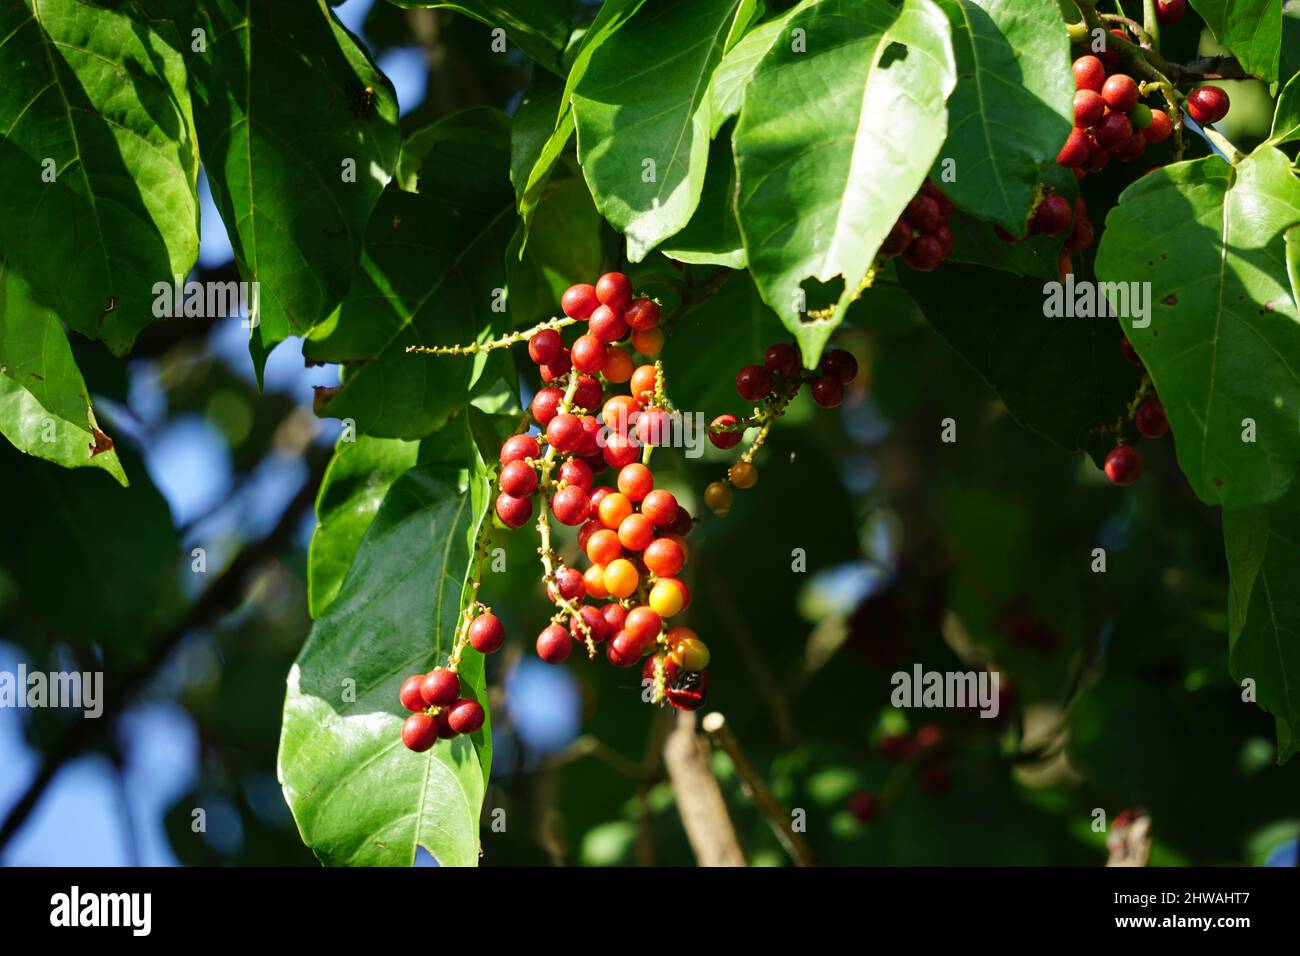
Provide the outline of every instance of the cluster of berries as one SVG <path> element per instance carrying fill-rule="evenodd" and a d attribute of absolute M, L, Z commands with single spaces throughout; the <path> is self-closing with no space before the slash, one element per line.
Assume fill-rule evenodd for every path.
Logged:
<path fill-rule="evenodd" d="M 1098 55 L 1086 54 L 1077 58 L 1073 64 L 1076 92 L 1074 96 L 1074 126 L 1058 155 L 1057 163 L 1074 169 L 1079 180 L 1087 173 L 1101 171 L 1113 157 L 1122 162 L 1135 162 L 1148 146 L 1163 142 L 1172 133 L 1173 125 L 1169 116 L 1163 109 L 1153 109 L 1140 102 L 1140 86 L 1132 76 L 1119 70 L 1118 55 L 1109 49 Z M 1111 30 L 1123 38 L 1123 31 Z"/>
<path fill-rule="evenodd" d="M 1104 460 L 1103 469 L 1108 479 L 1116 485 L 1129 485 L 1136 481 L 1142 473 L 1143 463 L 1141 455 L 1135 447 L 1122 441 L 1109 452 Z M 1150 439 L 1159 439 L 1169 432 L 1169 423 L 1163 406 L 1157 398 L 1148 398 L 1139 403 L 1133 415 L 1134 426 L 1142 437 Z M 1126 360 L 1140 368 L 1144 366 L 1128 338 L 1122 338 L 1121 351 Z"/>
<path fill-rule="evenodd" d="M 932 271 L 952 254 L 953 238 L 946 220 L 953 207 L 951 200 L 931 181 L 927 180 L 917 195 L 911 199 L 882 245 L 878 255 L 883 259 L 902 256 L 905 263 L 914 270 L 924 272 Z"/>
<path fill-rule="evenodd" d="M 1056 236 L 1069 232 L 1058 259 L 1058 268 L 1061 278 L 1073 271 L 1072 253 L 1087 248 L 1093 244 L 1095 236 L 1094 228 L 1088 216 L 1086 202 L 1081 196 L 1076 198 L 1072 208 L 1069 199 L 1047 190 L 1027 220 L 1026 237 L 1017 237 L 995 224 L 995 232 L 1002 241 L 1011 244 L 1016 244 L 1033 235 Z"/>
<path fill-rule="evenodd" d="M 938 795 L 948 790 L 951 784 L 951 771 L 937 758 L 944 742 L 942 729 L 937 724 L 927 724 L 918 728 L 914 734 L 883 734 L 878 741 L 878 749 L 885 757 L 899 761 L 918 761 L 920 785 L 927 793 Z M 870 823 L 878 819 L 884 808 L 880 796 L 873 792 L 864 790 L 853 794 L 845 806 L 853 816 L 863 823 Z"/>
<path fill-rule="evenodd" d="M 412 675 L 403 682 L 399 690 L 399 699 L 403 707 L 413 712 L 404 722 L 401 733 L 403 742 L 412 751 L 425 752 L 439 739 L 450 739 L 462 734 L 473 734 L 481 728 L 486 717 L 481 705 L 473 699 L 460 697 L 460 680 L 454 669 L 447 667 L 439 667 L 425 675 Z"/>

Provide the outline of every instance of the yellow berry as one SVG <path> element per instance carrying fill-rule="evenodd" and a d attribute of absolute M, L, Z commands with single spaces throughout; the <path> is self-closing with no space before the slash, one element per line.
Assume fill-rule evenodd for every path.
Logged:
<path fill-rule="evenodd" d="M 671 617 L 679 613 L 685 607 L 685 595 L 680 584 L 673 579 L 661 579 L 655 583 L 650 592 L 648 599 L 648 606 L 663 618 Z"/>
<path fill-rule="evenodd" d="M 708 648 L 697 636 L 693 630 L 687 627 L 679 626 L 669 630 L 665 636 L 666 640 L 671 648 L 674 660 L 681 666 L 690 671 L 702 671 L 707 667 L 710 657 Z"/>

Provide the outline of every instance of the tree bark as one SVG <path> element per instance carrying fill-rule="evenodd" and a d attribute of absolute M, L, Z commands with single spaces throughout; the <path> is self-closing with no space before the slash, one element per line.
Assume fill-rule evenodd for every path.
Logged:
<path fill-rule="evenodd" d="M 714 867 L 725 866 L 745 867 L 747 863 L 740 846 L 719 785 L 709 765 L 709 748 L 696 731 L 696 715 L 691 711 L 678 711 L 675 726 L 665 741 L 664 758 L 680 815 L 689 841 L 700 866 Z"/>

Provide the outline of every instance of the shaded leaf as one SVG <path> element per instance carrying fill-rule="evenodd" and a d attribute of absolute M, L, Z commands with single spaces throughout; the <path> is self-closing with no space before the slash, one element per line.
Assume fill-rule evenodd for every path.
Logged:
<path fill-rule="evenodd" d="M 745 269 L 745 254 L 734 210 L 736 179 L 730 136 L 721 136 L 711 145 L 707 170 L 699 204 L 686 227 L 665 242 L 661 251 L 667 256 L 682 262 L 719 265 L 734 269 Z"/>
<path fill-rule="evenodd" d="M 1247 72 L 1269 81 L 1277 79 L 1282 37 L 1282 0 L 1190 0 L 1192 6 L 1204 19 L 1218 41 L 1229 48 Z"/>
<path fill-rule="evenodd" d="M 553 73 L 563 74 L 562 58 L 570 33 L 573 5 L 571 0 L 461 0 L 457 2 L 423 2 L 419 0 L 388 0 L 399 7 L 445 9 L 469 16 L 491 27 L 503 29 L 509 39 L 532 60 Z"/>

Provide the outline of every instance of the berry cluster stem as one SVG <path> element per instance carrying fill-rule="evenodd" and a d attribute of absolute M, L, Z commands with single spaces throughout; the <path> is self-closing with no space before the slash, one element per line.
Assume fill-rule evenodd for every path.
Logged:
<path fill-rule="evenodd" d="M 432 346 L 411 345 L 406 348 L 406 353 L 413 353 L 437 355 L 472 355 L 510 347 L 521 342 L 525 342 L 538 332 L 545 329 L 559 329 L 575 324 L 578 320 L 566 316 L 546 320 L 528 329 L 514 332 L 500 338 L 480 343 L 472 343 L 468 345 Z"/>

